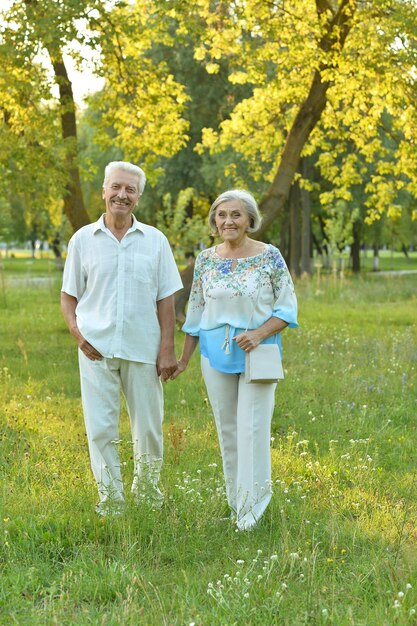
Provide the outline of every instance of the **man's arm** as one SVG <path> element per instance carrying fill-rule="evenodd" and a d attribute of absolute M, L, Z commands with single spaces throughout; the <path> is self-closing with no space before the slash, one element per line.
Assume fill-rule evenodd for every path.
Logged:
<path fill-rule="evenodd" d="M 88 342 L 87 342 L 78 329 L 75 312 L 77 304 L 77 299 L 63 291 L 61 293 L 61 309 L 70 332 L 76 341 L 79 347 L 88 358 L 93 361 L 102 359 L 102 355 Z"/>
<path fill-rule="evenodd" d="M 174 294 L 158 301 L 157 302 L 157 311 L 161 333 L 161 339 L 160 348 L 157 359 L 157 372 L 161 377 L 163 381 L 168 380 L 177 368 L 177 362 L 175 354 L 174 340 L 175 326 L 175 301 Z"/>

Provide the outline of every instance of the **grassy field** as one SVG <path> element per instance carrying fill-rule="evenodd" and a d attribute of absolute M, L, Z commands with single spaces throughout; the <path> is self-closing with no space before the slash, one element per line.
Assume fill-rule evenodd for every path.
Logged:
<path fill-rule="evenodd" d="M 46 280 L 32 283 L 24 271 L 0 284 L 0 389 L 1 405 L 0 472 L 2 509 L 0 519 L 0 623 L 6 625 L 217 625 L 366 625 L 417 624 L 417 528 L 416 441 L 417 393 L 416 276 L 362 278 L 340 281 L 331 277 L 299 282 L 300 329 L 285 332 L 284 347 L 286 378 L 278 387 L 271 439 L 274 499 L 257 530 L 239 534 L 225 518 L 227 512 L 217 438 L 196 358 L 181 379 L 166 384 L 165 458 L 161 484 L 167 498 L 161 511 L 155 512 L 129 501 L 124 516 L 104 519 L 95 516 L 96 489 L 90 471 L 80 403 L 75 344 L 66 329 L 58 308 L 59 279 L 46 262 L 41 272 Z M 128 421 L 123 409 L 120 450 L 128 492 L 132 471 Z"/>

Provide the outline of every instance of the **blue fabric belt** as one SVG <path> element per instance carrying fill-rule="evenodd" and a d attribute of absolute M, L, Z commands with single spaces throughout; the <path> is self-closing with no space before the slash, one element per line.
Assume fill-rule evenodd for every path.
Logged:
<path fill-rule="evenodd" d="M 237 328 L 228 325 L 224 325 L 217 328 L 208 330 L 200 329 L 199 333 L 201 354 L 209 360 L 211 367 L 221 372 L 238 374 L 245 372 L 245 351 L 241 349 L 232 338 L 246 331 L 245 329 Z M 282 346 L 280 333 L 267 338 L 260 343 L 264 344 L 277 342 L 282 355 Z"/>

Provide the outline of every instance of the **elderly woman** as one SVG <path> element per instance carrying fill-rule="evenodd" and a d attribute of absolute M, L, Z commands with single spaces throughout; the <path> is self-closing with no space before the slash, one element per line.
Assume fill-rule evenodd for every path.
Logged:
<path fill-rule="evenodd" d="M 271 498 L 270 425 L 273 412 L 276 383 L 246 383 L 244 374 L 245 366 L 245 354 L 260 344 L 277 341 L 281 351 L 281 331 L 288 326 L 297 327 L 297 305 L 292 281 L 286 265 L 278 249 L 272 245 L 256 241 L 247 235 L 260 229 L 261 217 L 255 200 L 249 192 L 237 189 L 222 193 L 210 207 L 209 223 L 214 233 L 220 236 L 222 243 L 201 252 L 196 260 L 186 319 L 183 329 L 186 334 L 183 350 L 174 378 L 185 370 L 199 340 L 200 341 L 201 367 L 218 432 L 226 484 L 227 499 L 238 528 L 243 531 L 252 528 L 262 516 Z"/>

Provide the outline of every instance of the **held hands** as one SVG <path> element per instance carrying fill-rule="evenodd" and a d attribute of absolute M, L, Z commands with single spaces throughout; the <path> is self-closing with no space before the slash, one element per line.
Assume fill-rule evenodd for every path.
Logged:
<path fill-rule="evenodd" d="M 162 382 L 167 382 L 171 377 L 176 370 L 177 366 L 177 361 L 174 353 L 167 355 L 160 352 L 157 359 L 157 373 L 161 378 Z"/>
<path fill-rule="evenodd" d="M 185 371 L 197 345 L 198 341 L 198 337 L 186 334 L 183 349 L 180 357 L 176 364 L 175 371 L 171 375 L 170 379 L 173 380 L 177 378 L 181 373 Z"/>
<path fill-rule="evenodd" d="M 246 352 L 249 352 L 255 348 L 260 344 L 262 339 L 256 329 L 251 331 L 246 331 L 240 334 L 233 337 L 233 341 L 235 341 L 240 348 Z"/>
<path fill-rule="evenodd" d="M 177 366 L 176 369 L 171 376 L 171 380 L 173 380 L 177 378 L 182 372 L 184 372 L 187 366 L 187 364 L 183 361 L 181 359 L 177 362 Z"/>

